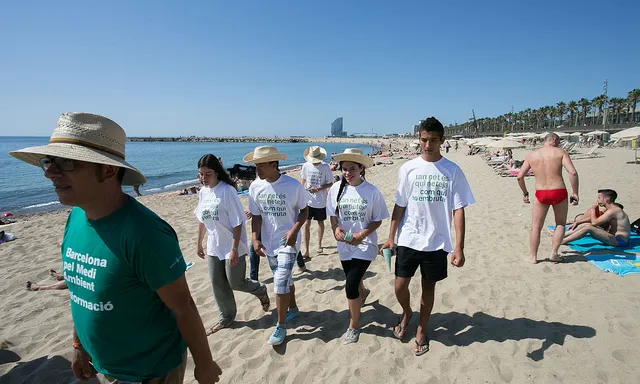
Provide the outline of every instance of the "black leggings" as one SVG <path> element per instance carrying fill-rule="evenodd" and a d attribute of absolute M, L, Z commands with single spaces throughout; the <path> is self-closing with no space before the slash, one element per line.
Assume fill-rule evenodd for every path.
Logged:
<path fill-rule="evenodd" d="M 359 298 L 359 286 L 362 279 L 367 269 L 371 263 L 371 261 L 358 259 L 354 259 L 351 260 L 341 261 L 346 277 L 346 285 L 345 287 L 347 299 L 352 300 Z"/>

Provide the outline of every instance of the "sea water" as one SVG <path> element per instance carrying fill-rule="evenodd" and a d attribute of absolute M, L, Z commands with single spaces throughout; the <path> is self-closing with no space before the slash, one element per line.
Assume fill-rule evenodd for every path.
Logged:
<path fill-rule="evenodd" d="M 140 188 L 141 194 L 146 194 L 179 190 L 191 185 L 198 184 L 197 173 L 197 161 L 202 155 L 210 153 L 222 158 L 224 168 L 231 168 L 235 163 L 246 165 L 241 159 L 259 145 L 272 145 L 289 156 L 287 160 L 280 162 L 281 169 L 285 170 L 304 162 L 303 151 L 311 145 L 320 145 L 328 152 L 328 161 L 332 152 L 343 152 L 346 147 L 359 148 L 365 153 L 370 153 L 370 146 L 349 144 L 327 143 L 277 143 L 231 142 L 126 142 L 126 161 L 141 171 L 147 179 L 147 183 Z M 0 136 L 0 214 L 9 211 L 15 214 L 20 214 L 57 209 L 61 207 L 51 181 L 45 178 L 41 168 L 27 164 L 10 156 L 7 152 L 23 148 L 48 144 L 48 137 L 32 137 Z M 132 187 L 122 187 L 128 194 L 133 194 Z"/>

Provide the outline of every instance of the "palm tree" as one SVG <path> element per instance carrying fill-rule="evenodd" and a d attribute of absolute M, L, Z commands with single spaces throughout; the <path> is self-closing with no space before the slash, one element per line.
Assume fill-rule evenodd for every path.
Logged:
<path fill-rule="evenodd" d="M 564 124 L 563 120 L 564 116 L 567 112 L 567 107 L 566 103 L 561 101 L 562 102 L 558 102 L 555 108 L 556 114 L 560 119 L 559 123 L 562 125 Z"/>
<path fill-rule="evenodd" d="M 598 109 L 598 117 L 599 119 L 602 115 L 603 111 L 603 107 L 605 106 L 607 100 L 607 96 L 603 95 L 599 95 L 592 100 L 592 104 Z"/>
<path fill-rule="evenodd" d="M 626 101 L 626 99 L 622 98 L 611 98 L 610 101 L 610 111 L 612 112 L 612 116 L 611 123 L 614 124 L 619 124 L 620 122 L 620 114 L 624 105 Z M 615 123 L 613 118 L 615 115 Z"/>
<path fill-rule="evenodd" d="M 576 126 L 576 122 L 574 119 L 575 114 L 578 112 L 578 103 L 575 101 L 570 101 L 568 104 L 567 109 L 570 115 L 570 125 L 574 127 Z"/>
<path fill-rule="evenodd" d="M 591 108 L 591 102 L 589 99 L 584 98 L 580 99 L 579 104 L 581 108 L 582 118 L 582 124 L 586 126 L 586 119 L 589 112 L 590 114 Z"/>
<path fill-rule="evenodd" d="M 640 89 L 632 89 L 634 90 L 628 92 L 627 99 L 629 101 L 632 111 L 632 122 L 636 124 L 636 116 L 635 111 L 637 107 L 637 104 L 640 100 Z"/>

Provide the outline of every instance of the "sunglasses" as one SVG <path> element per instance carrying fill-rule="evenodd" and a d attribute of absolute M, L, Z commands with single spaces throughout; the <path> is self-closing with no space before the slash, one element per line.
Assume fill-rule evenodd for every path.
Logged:
<path fill-rule="evenodd" d="M 59 171 L 67 172 L 75 170 L 75 164 L 74 160 L 70 159 L 63 158 L 57 157 L 46 157 L 39 160 L 39 162 L 42 169 L 46 172 L 53 163 L 56 167 Z"/>

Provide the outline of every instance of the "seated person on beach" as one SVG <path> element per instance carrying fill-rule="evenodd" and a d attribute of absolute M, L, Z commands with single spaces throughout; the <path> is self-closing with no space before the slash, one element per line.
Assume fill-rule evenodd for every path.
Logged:
<path fill-rule="evenodd" d="M 56 290 L 63 290 L 68 288 L 66 282 L 61 274 L 54 270 L 50 268 L 50 276 L 57 280 L 58 282 L 54 284 L 48 285 L 39 285 L 31 281 L 27 281 L 26 288 L 31 291 Z"/>
<path fill-rule="evenodd" d="M 596 203 L 595 203 L 583 213 L 576 216 L 573 222 L 568 222 L 569 227 L 568 230 L 572 231 L 582 224 L 591 223 L 592 218 L 595 214 L 595 219 L 599 218 L 606 210 L 604 203 L 606 199 L 618 206 L 619 208 L 624 209 L 622 205 L 615 202 L 618 196 L 616 191 L 609 189 L 600 189 L 598 191 Z M 610 223 L 606 223 L 601 227 L 608 231 Z"/>
<path fill-rule="evenodd" d="M 177 192 L 178 195 L 187 195 L 196 194 L 199 192 L 200 188 L 200 186 L 192 186 Z"/>
<path fill-rule="evenodd" d="M 631 226 L 629 218 L 620 206 L 616 203 L 612 202 L 610 197 L 603 196 L 602 203 L 599 202 L 591 208 L 595 211 L 599 205 L 604 206 L 606 210 L 596 219 L 595 214 L 590 216 L 590 222 L 582 224 L 563 239 L 562 244 L 564 245 L 581 238 L 589 234 L 596 239 L 607 245 L 615 247 L 628 247 L 631 230 Z M 608 231 L 602 228 L 605 224 L 610 226 Z M 599 192 L 599 198 L 603 194 Z"/>

